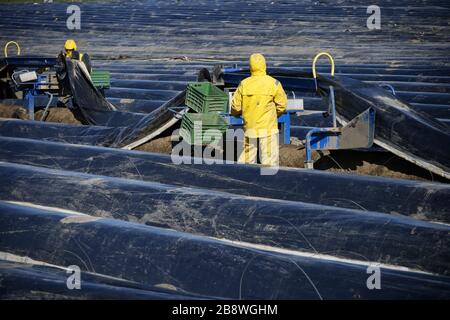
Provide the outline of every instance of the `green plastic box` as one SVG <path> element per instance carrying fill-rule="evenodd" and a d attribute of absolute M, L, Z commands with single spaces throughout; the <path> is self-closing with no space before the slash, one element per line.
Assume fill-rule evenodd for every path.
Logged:
<path fill-rule="evenodd" d="M 228 104 L 228 95 L 224 92 L 209 82 L 196 82 L 188 85 L 187 89 L 185 102 L 188 107 L 195 111 L 199 113 L 226 112 Z"/>
<path fill-rule="evenodd" d="M 228 125 L 224 119 L 217 113 L 187 113 L 183 116 L 181 124 L 180 134 L 185 141 L 192 145 L 207 145 L 216 143 L 220 140 L 227 129 Z"/>
<path fill-rule="evenodd" d="M 110 72 L 105 70 L 97 70 L 93 69 L 91 73 L 91 79 L 94 85 L 97 89 L 109 89 L 110 87 Z"/>

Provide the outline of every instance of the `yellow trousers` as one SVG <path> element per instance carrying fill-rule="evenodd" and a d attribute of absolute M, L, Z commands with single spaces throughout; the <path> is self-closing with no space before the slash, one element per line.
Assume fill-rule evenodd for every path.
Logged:
<path fill-rule="evenodd" d="M 276 134 L 258 138 L 250 138 L 246 136 L 244 138 L 244 147 L 242 152 L 238 160 L 239 163 L 245 163 L 256 164 L 257 160 L 258 144 L 259 139 L 259 154 L 262 165 L 271 166 L 279 166 L 279 135 L 277 132 Z"/>

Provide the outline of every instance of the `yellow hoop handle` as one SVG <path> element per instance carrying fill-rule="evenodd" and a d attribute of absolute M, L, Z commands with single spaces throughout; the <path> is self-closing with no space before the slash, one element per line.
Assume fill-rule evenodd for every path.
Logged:
<path fill-rule="evenodd" d="M 312 69 L 313 71 L 313 76 L 315 80 L 317 78 L 316 67 L 316 63 L 318 59 L 322 56 L 326 56 L 329 60 L 331 63 L 331 75 L 334 76 L 335 66 L 333 57 L 328 53 L 326 52 L 319 52 L 315 57 L 313 61 Z"/>
<path fill-rule="evenodd" d="M 21 50 L 19 44 L 17 42 L 13 41 L 10 41 L 5 45 L 4 50 L 4 54 L 6 58 L 8 56 L 7 51 L 8 48 L 10 44 L 12 44 L 16 45 L 17 49 L 18 49 L 18 51 L 17 55 L 20 55 L 21 54 Z"/>

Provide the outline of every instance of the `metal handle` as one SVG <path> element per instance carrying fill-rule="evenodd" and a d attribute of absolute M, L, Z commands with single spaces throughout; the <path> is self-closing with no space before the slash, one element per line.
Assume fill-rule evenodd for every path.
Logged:
<path fill-rule="evenodd" d="M 8 42 L 7 42 L 4 48 L 4 53 L 5 57 L 8 57 L 7 50 L 10 44 L 12 44 L 16 45 L 16 46 L 18 50 L 17 56 L 18 54 L 20 57 L 21 51 L 20 47 L 18 43 L 14 41 L 10 41 Z"/>
<path fill-rule="evenodd" d="M 314 80 L 315 79 L 317 78 L 316 67 L 316 63 L 318 59 L 322 56 L 324 56 L 328 57 L 328 58 L 331 63 L 331 75 L 334 76 L 335 69 L 335 65 L 333 57 L 328 53 L 326 52 L 321 52 L 317 54 L 314 59 L 313 62 L 312 68 Z"/>
<path fill-rule="evenodd" d="M 49 94 L 49 100 L 47 104 L 41 117 L 40 121 L 44 121 L 46 118 L 48 114 L 48 110 L 53 99 L 53 94 L 49 92 L 45 92 L 48 96 Z"/>

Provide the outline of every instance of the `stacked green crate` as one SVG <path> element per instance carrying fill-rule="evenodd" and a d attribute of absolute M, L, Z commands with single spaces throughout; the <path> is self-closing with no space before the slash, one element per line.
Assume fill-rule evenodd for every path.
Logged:
<path fill-rule="evenodd" d="M 186 96 L 186 105 L 196 112 L 199 113 L 222 112 L 227 112 L 228 98 L 227 94 L 209 82 L 198 82 L 189 84 L 187 89 Z"/>
<path fill-rule="evenodd" d="M 212 144 L 219 141 L 222 137 L 228 126 L 224 119 L 217 113 L 186 113 L 183 117 L 180 130 L 182 138 L 190 144 L 197 145 L 205 145 Z"/>
<path fill-rule="evenodd" d="M 91 79 L 95 87 L 99 89 L 109 89 L 110 87 L 110 72 L 106 70 L 99 70 L 93 69 L 91 75 Z"/>
<path fill-rule="evenodd" d="M 188 107 L 196 113 L 187 113 L 183 116 L 180 133 L 184 140 L 191 144 L 200 145 L 204 145 L 211 144 L 220 140 L 228 125 L 219 113 L 227 111 L 228 101 L 228 95 L 208 81 L 189 84 L 187 89 L 185 102 Z"/>

